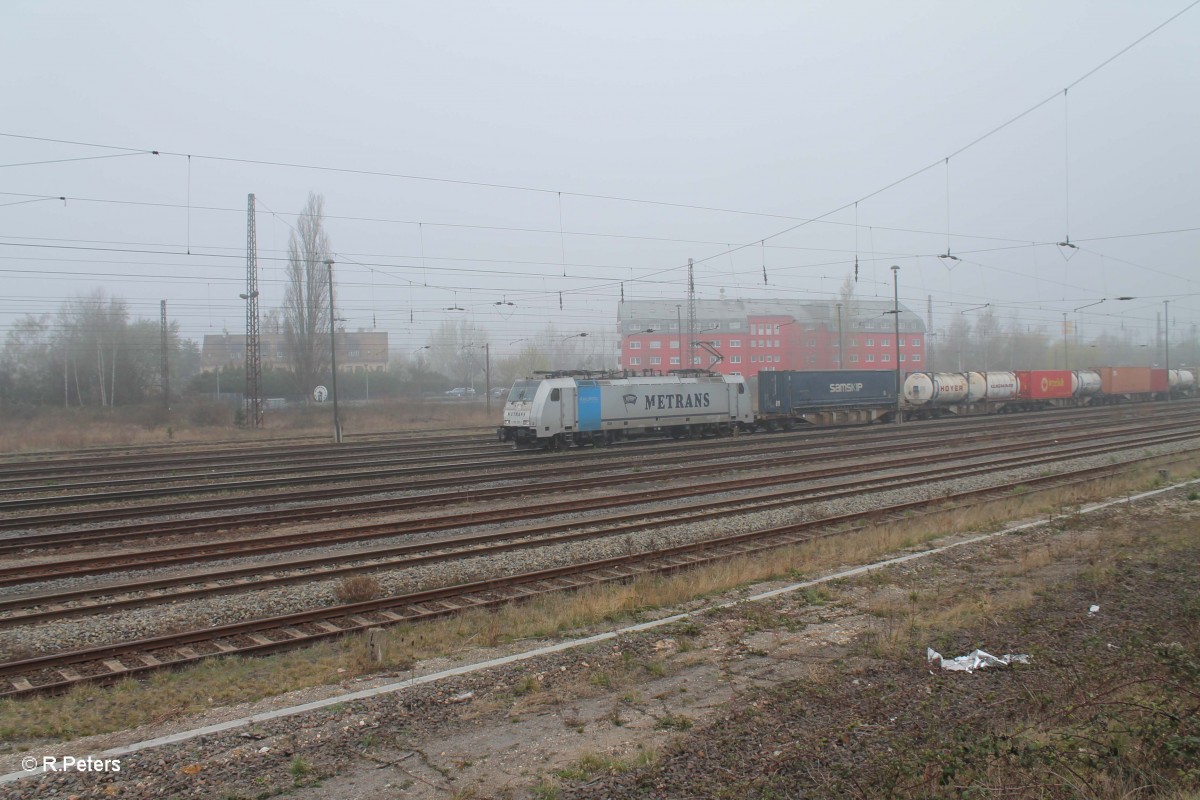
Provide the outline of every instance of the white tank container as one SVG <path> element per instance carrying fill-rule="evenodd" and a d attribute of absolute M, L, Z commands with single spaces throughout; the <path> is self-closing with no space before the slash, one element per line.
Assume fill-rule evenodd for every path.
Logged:
<path fill-rule="evenodd" d="M 969 383 L 966 373 L 935 373 L 930 376 L 933 386 L 933 404 L 940 406 L 951 405 L 965 401 L 969 392 Z"/>
<path fill-rule="evenodd" d="M 1187 370 L 1168 370 L 1168 380 L 1169 388 L 1174 389 L 1189 389 L 1195 385 L 1195 377 L 1193 373 Z"/>
<path fill-rule="evenodd" d="M 1094 395 L 1100 392 L 1102 384 L 1099 373 L 1091 370 L 1081 370 L 1072 372 L 1072 396 L 1077 397 Z"/>
<path fill-rule="evenodd" d="M 986 383 L 986 398 L 993 401 L 1010 399 L 1018 396 L 1019 384 L 1015 372 L 995 371 L 985 373 Z"/>
<path fill-rule="evenodd" d="M 985 399 L 987 396 L 987 377 L 986 373 L 978 372 L 967 372 L 968 388 L 968 394 L 966 400 L 972 403 Z"/>
<path fill-rule="evenodd" d="M 933 399 L 933 384 L 928 373 L 916 372 L 906 376 L 902 389 L 902 395 L 905 402 L 910 405 L 919 406 L 928 404 Z"/>

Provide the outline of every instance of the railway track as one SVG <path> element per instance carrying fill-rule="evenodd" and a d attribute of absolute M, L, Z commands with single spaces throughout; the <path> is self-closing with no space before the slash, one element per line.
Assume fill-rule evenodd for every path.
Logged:
<path fill-rule="evenodd" d="M 853 496 L 867 490 L 880 491 L 914 487 L 945 478 L 978 475 L 1013 467 L 1050 463 L 1065 458 L 1120 452 L 1129 445 L 1112 443 L 1085 446 L 1047 456 L 1013 455 L 983 460 L 946 462 L 932 467 L 915 466 L 912 458 L 873 463 L 868 474 L 860 464 L 824 471 L 818 477 L 839 479 L 835 487 L 822 484 L 794 485 L 818 476 L 798 474 L 767 481 L 757 478 L 682 488 L 649 490 L 626 497 L 564 502 L 541 507 L 541 514 L 483 512 L 450 516 L 429 527 L 424 520 L 410 525 L 377 526 L 380 537 L 464 527 L 570 512 L 592 511 L 624 506 L 641 506 L 635 510 L 582 519 L 575 519 L 346 552 L 302 556 L 274 563 L 219 567 L 181 575 L 146 578 L 94 587 L 20 595 L 0 600 L 0 629 L 207 596 L 250 591 L 389 569 L 403 569 L 451 560 L 633 533 L 659 527 L 699 522 Z M 721 499 L 691 502 L 686 508 L 662 504 L 669 500 L 719 495 Z M 94 573 L 86 567 L 54 574 L 47 578 L 79 578 Z M 1139 445 L 1158 444 L 1190 438 L 1190 434 L 1139 440 Z M 174 565 L 174 557 L 157 563 L 138 562 L 138 569 Z M 754 490 L 732 498 L 729 492 Z M 659 503 L 658 507 L 644 508 L 647 503 Z M 1112 472 L 1113 466 L 1096 472 Z"/>
<path fill-rule="evenodd" d="M 367 470 L 338 476 L 312 476 L 290 481 L 283 478 L 250 483 L 244 481 L 213 484 L 187 490 L 196 493 L 226 493 L 219 497 L 170 502 L 159 499 L 185 490 L 177 488 L 68 496 L 54 495 L 0 503 L 0 531 L 185 514 L 199 514 L 244 507 L 339 500 L 326 510 L 288 511 L 292 519 L 312 519 L 345 512 L 348 496 L 419 490 L 511 480 L 514 462 L 508 456 L 490 461 L 465 462 L 458 466 L 435 466 L 427 470 L 417 467 L 386 471 Z M 697 452 L 724 452 L 735 457 L 810 442 L 836 441 L 851 432 L 854 443 L 897 441 L 894 430 L 873 428 L 848 431 L 808 431 L 790 436 L 783 434 L 762 435 L 763 444 L 750 446 L 744 438 L 735 444 L 728 440 L 679 443 L 637 451 L 645 463 L 673 463 L 695 460 Z M 564 471 L 564 464 L 579 464 L 593 470 L 598 462 L 625 460 L 630 454 L 624 447 L 597 451 L 588 450 L 569 459 L 562 456 L 521 461 L 520 477 L 541 478 Z M 1013 421 L 1009 418 L 989 418 L 964 425 L 963 430 L 1002 430 L 1005 425 L 1018 425 L 1025 431 L 1060 429 L 1064 419 L 1055 414 L 1054 419 Z M 92 508 L 21 515 L 22 510 L 111 502 L 133 502 L 148 499 L 151 505 Z M 918 430 L 930 439 L 946 438 L 946 426 L 942 423 L 908 424 L 904 431 Z M 248 489 L 271 489 L 303 483 L 329 483 L 335 481 L 352 483 L 316 489 L 243 493 Z M 1106 420 L 1127 416 L 1128 412 L 1112 411 L 1102 414 L 1091 413 L 1074 421 L 1077 425 L 1104 425 Z M 270 521 L 267 514 L 219 517 L 227 524 L 244 525 Z M 146 532 L 159 524 L 164 530 L 177 524 L 163 521 L 149 524 L 141 529 Z M 420 477 L 430 471 L 452 474 L 439 480 Z M 1187 416 L 1188 410 L 1176 408 L 1172 415 Z M 509 474 L 500 476 L 482 471 L 490 469 Z M 219 526 L 217 519 L 199 525 Z"/>
<path fill-rule="evenodd" d="M 522 483 L 352 503 L 338 503 L 335 509 L 285 509 L 213 518 L 144 524 L 110 529 L 33 534 L 0 540 L 0 554 L 15 555 L 24 551 L 105 544 L 207 530 L 225 530 L 240 524 L 279 524 L 329 516 L 334 512 L 343 519 L 352 514 L 410 512 L 465 502 L 480 503 L 521 496 L 525 500 L 522 509 L 478 512 L 417 520 L 406 524 L 395 523 L 340 525 L 334 529 L 168 547 L 158 546 L 154 551 L 104 555 L 86 559 L 98 573 L 129 566 L 138 568 L 190 560 L 212 560 L 238 555 L 274 553 L 309 545 L 323 545 L 450 528 L 470 523 L 478 517 L 499 520 L 540 516 L 555 504 L 531 502 L 538 494 L 552 494 L 681 478 L 697 479 L 714 475 L 821 464 L 821 468 L 798 475 L 750 479 L 751 483 L 815 478 L 830 473 L 829 460 L 856 456 L 873 457 L 878 449 L 878 442 L 870 439 L 850 447 L 811 448 L 799 452 L 789 443 L 774 444 L 751 459 L 703 463 L 680 468 L 678 454 L 640 460 L 635 472 L 590 474 L 582 478 L 554 478 L 562 471 L 560 466 L 524 471 Z M 957 437 L 958 450 L 967 445 L 983 444 L 969 451 L 977 456 L 1043 445 L 1038 432 L 1025 429 L 1021 437 L 997 441 L 991 432 Z M 888 459 L 898 466 L 926 461 L 932 452 L 927 445 L 941 438 L 926 431 L 913 437 L 888 439 L 894 447 L 900 443 L 916 454 Z M 0 568 L 0 586 L 43 579 L 53 565 L 22 563 Z M 1057 437 L 1060 445 L 1092 441 L 1104 428 L 1085 426 Z M 411 491 L 462 485 L 466 479 L 409 485 Z M 1175 430 L 1176 422 L 1164 421 L 1155 426 L 1138 426 L 1141 433 Z M 606 502 L 623 503 L 646 492 L 627 492 Z M 708 491 L 726 491 L 715 487 L 732 484 L 721 480 Z M 570 507 L 597 501 L 575 500 Z M 862 469 L 852 463 L 843 470 Z"/>
<path fill-rule="evenodd" d="M 332 449 L 327 439 L 311 437 L 278 437 L 252 442 L 242 440 L 190 445 L 167 443 L 129 447 L 114 447 L 67 451 L 36 451 L 0 456 L 0 478 L 27 475 L 105 474 L 117 470 L 149 466 L 159 469 L 190 465 L 198 460 L 216 459 L 231 463 L 246 460 L 325 454 L 338 450 L 345 452 L 414 447 L 433 449 L 439 446 L 472 445 L 493 441 L 494 426 L 467 429 L 414 431 L 410 433 L 369 434 L 345 434 L 344 444 Z"/>
<path fill-rule="evenodd" d="M 1075 482 L 1087 482 L 1117 469 L 1103 466 L 957 493 L 930 500 L 904 502 L 869 510 L 761 529 L 674 547 L 445 587 L 416 593 L 190 631 L 0 664 L 0 677 L 9 684 L 0 697 L 17 697 L 65 690 L 82 683 L 109 682 L 228 655 L 254 655 L 294 648 L 376 627 L 419 621 L 524 600 L 551 593 L 569 591 L 649 574 L 663 574 L 846 532 L 874 521 L 946 509 L 947 505 L 982 502 L 1032 488 L 1043 489 Z"/>

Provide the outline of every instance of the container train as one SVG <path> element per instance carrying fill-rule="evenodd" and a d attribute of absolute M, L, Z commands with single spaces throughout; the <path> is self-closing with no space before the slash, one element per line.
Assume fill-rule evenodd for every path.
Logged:
<path fill-rule="evenodd" d="M 566 371 L 552 372 L 517 381 L 508 394 L 497 438 L 511 442 L 516 449 L 558 449 L 589 444 L 599 446 L 643 435 L 666 435 L 673 438 L 729 435 L 745 431 L 790 429 L 798 425 L 835 425 L 912 419 L 1039 410 L 1047 408 L 1144 401 L 1196 394 L 1196 377 L 1191 371 L 1136 367 L 1107 367 L 1083 370 L 976 371 L 947 373 L 910 373 L 903 379 L 897 399 L 895 372 L 862 370 L 761 372 L 751 379 L 692 370 L 667 375 Z"/>

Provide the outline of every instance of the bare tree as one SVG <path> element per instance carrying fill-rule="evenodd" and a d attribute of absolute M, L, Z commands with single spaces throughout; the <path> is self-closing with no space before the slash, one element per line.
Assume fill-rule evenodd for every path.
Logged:
<path fill-rule="evenodd" d="M 484 358 L 483 345 L 488 342 L 488 336 L 483 328 L 465 320 L 444 320 L 430 337 L 429 353 L 438 370 L 455 382 L 462 381 L 462 386 L 473 387 L 476 378 L 482 378 L 484 370 Z"/>
<path fill-rule="evenodd" d="M 289 240 L 286 294 L 282 314 L 287 351 L 286 356 L 291 368 L 296 389 L 307 397 L 329 366 L 329 291 L 326 261 L 331 258 L 328 238 L 323 228 L 323 196 L 310 193 L 307 203 Z"/>
<path fill-rule="evenodd" d="M 100 406 L 114 406 L 117 387 L 117 364 L 128 318 L 128 311 L 123 300 L 109 296 L 99 287 L 87 295 L 78 296 L 65 302 L 59 312 L 60 325 L 68 340 L 77 397 L 80 405 L 84 404 L 84 391 L 90 382 Z M 78 365 L 86 360 L 94 366 L 95 383 L 85 379 L 85 386 L 81 387 Z M 85 375 L 92 370 L 88 366 Z"/>

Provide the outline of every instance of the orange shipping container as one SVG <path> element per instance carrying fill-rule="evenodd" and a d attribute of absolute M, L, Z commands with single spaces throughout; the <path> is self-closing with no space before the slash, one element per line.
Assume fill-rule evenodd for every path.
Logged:
<path fill-rule="evenodd" d="M 1165 370 L 1155 369 L 1148 367 L 1128 366 L 1130 367 L 1105 367 L 1098 370 L 1100 374 L 1103 393 L 1109 395 L 1144 394 L 1165 391 Z M 1154 373 L 1163 373 L 1161 376 Z M 1160 388 L 1157 384 L 1163 384 Z"/>

